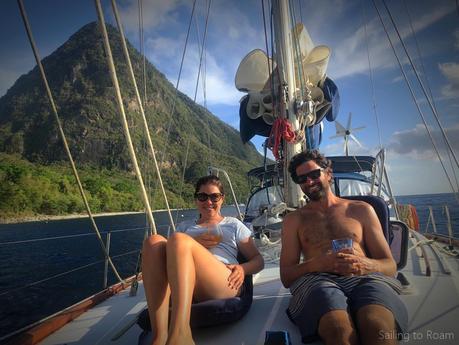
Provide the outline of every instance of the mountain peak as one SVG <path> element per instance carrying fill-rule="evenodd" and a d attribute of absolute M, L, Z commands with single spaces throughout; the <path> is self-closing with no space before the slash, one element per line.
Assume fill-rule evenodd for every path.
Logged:
<path fill-rule="evenodd" d="M 113 87 L 97 22 L 87 24 L 75 33 L 62 45 L 42 61 L 74 159 L 80 164 L 87 164 L 102 168 L 131 170 Z M 144 107 L 156 149 L 161 152 L 166 146 L 168 154 L 163 164 L 180 177 L 186 152 L 184 145 L 191 142 L 190 155 L 187 166 L 204 173 L 208 164 L 219 162 L 221 167 L 236 171 L 235 167 L 245 167 L 248 171 L 251 163 L 261 163 L 261 157 L 252 144 L 244 145 L 239 141 L 239 133 L 180 92 L 176 93 L 172 84 L 151 64 L 147 62 L 146 75 L 147 102 Z M 51 163 L 67 160 L 62 145 L 38 69 L 38 67 L 21 76 L 0 100 L 0 152 L 15 153 L 32 162 Z M 123 53 L 118 30 L 107 24 L 110 43 L 133 140 L 142 159 L 148 159 L 143 131 L 134 92 Z M 127 42 L 132 63 L 137 80 L 142 80 L 142 56 Z M 241 168 L 235 173 L 242 176 Z"/>

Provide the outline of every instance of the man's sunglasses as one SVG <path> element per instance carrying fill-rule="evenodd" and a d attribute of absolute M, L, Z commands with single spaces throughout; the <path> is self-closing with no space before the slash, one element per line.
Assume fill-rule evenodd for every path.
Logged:
<path fill-rule="evenodd" d="M 196 192 L 195 197 L 198 201 L 203 202 L 207 201 L 209 199 L 213 202 L 217 202 L 221 200 L 223 196 L 223 194 L 221 193 L 214 193 L 210 194 L 202 193 L 197 193 Z"/>
<path fill-rule="evenodd" d="M 309 173 L 301 175 L 297 175 L 294 179 L 294 182 L 297 184 L 302 184 L 306 182 L 308 178 L 312 180 L 314 180 L 318 179 L 321 175 L 321 173 L 323 170 L 324 169 L 320 168 L 315 170 L 309 172 Z"/>

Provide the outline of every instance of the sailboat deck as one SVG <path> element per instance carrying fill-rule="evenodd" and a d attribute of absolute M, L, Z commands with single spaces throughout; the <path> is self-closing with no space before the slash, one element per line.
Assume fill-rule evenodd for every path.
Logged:
<path fill-rule="evenodd" d="M 402 296 L 407 306 L 409 314 L 409 332 L 402 334 L 404 342 L 411 342 L 417 344 L 431 344 L 437 342 L 443 344 L 456 344 L 459 338 L 457 322 L 459 318 L 459 262 L 456 258 L 444 255 L 444 265 L 451 273 L 446 273 L 433 248 L 438 249 L 437 245 L 425 245 L 425 252 L 431 268 L 431 277 L 426 277 L 426 266 L 419 247 L 415 247 L 416 240 L 411 239 L 407 265 L 402 272 L 410 284 Z M 291 293 L 283 287 L 279 279 L 279 270 L 277 265 L 268 265 L 255 279 L 253 304 L 247 315 L 237 322 L 227 325 L 196 330 L 192 333 L 197 344 L 235 344 L 248 345 L 263 344 L 266 331 L 288 331 L 293 344 L 301 344 L 301 338 L 295 326 L 290 322 L 285 313 Z M 40 344 L 46 345 L 69 344 L 95 344 L 128 345 L 136 344 L 142 330 L 135 324 L 115 341 L 110 340 L 134 320 L 136 316 L 146 305 L 144 296 L 143 285 L 139 284 L 138 296 L 130 297 L 128 289 L 100 304 L 50 336 Z"/>

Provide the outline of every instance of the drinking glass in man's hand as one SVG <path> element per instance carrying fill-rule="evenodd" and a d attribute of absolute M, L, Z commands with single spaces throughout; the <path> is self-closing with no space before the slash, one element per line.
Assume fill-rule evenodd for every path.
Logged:
<path fill-rule="evenodd" d="M 345 238 L 341 239 L 336 239 L 332 240 L 332 251 L 336 253 L 344 250 L 348 250 L 353 251 L 353 240 L 350 238 Z"/>

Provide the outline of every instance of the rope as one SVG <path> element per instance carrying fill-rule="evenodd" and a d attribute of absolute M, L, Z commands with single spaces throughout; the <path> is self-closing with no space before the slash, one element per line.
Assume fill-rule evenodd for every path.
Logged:
<path fill-rule="evenodd" d="M 257 242 L 257 247 L 262 255 L 265 263 L 274 263 L 279 262 L 280 258 L 281 241 L 280 237 L 277 241 L 272 241 L 268 238 L 266 234 L 260 232 L 260 238 Z M 269 230 L 268 227 L 264 229 Z"/>
<path fill-rule="evenodd" d="M 283 139 L 289 143 L 294 141 L 296 136 L 291 124 L 287 119 L 283 118 L 277 118 L 273 123 L 271 132 L 270 137 L 270 142 L 273 144 L 271 149 L 276 160 L 279 160 L 280 156 L 279 155 L 279 150 L 281 139 Z"/>
<path fill-rule="evenodd" d="M 33 52 L 51 105 L 52 111 L 58 127 L 59 134 L 63 142 L 67 156 L 71 165 L 72 171 L 77 183 L 79 191 L 81 195 L 93 229 L 97 235 L 102 250 L 104 254 L 108 258 L 110 265 L 119 281 L 124 283 L 123 279 L 119 275 L 113 263 L 107 253 L 107 251 L 100 235 L 100 233 L 94 219 L 80 179 L 72 156 L 63 130 L 57 110 L 46 76 L 44 69 L 42 65 L 38 50 L 35 43 L 24 5 L 22 0 L 18 0 L 20 11 Z"/>
<path fill-rule="evenodd" d="M 454 187 L 438 150 L 433 137 L 430 131 L 426 121 L 423 113 L 416 98 L 413 90 L 405 72 L 402 65 L 401 61 L 396 53 L 395 48 L 393 44 L 383 20 L 381 14 L 378 9 L 374 0 L 373 0 L 373 4 L 377 12 L 379 18 L 382 24 L 387 37 L 395 56 L 402 74 L 409 90 L 413 100 L 419 113 L 427 132 L 436 153 L 446 176 L 449 182 L 451 188 L 454 193 Z"/>
<path fill-rule="evenodd" d="M 407 56 L 414 73 L 423 92 L 427 100 L 436 121 L 440 129 L 442 135 L 455 161 L 458 168 L 459 168 L 459 162 L 452 147 L 441 123 L 440 122 L 436 109 L 433 105 L 431 100 L 428 96 L 427 92 L 424 85 L 414 64 L 403 40 L 395 23 L 391 13 L 385 1 L 386 0 L 382 0 L 384 6 L 394 27 L 396 33 Z"/>
<path fill-rule="evenodd" d="M 421 68 L 421 71 L 424 76 L 426 85 L 429 92 L 429 96 L 436 111 L 437 109 L 430 84 L 428 76 L 426 72 L 417 36 L 412 23 L 412 20 L 408 6 L 405 0 L 402 0 L 405 10 L 407 14 L 410 26 L 411 33 L 414 39 L 417 52 Z M 459 182 L 455 173 L 454 172 L 454 168 L 451 154 L 448 150 L 448 159 L 450 163 L 451 169 L 453 172 L 453 176 L 455 180 L 456 185 L 456 190 L 459 190 Z M 458 195 L 456 195 L 456 199 L 459 201 Z M 446 141 L 445 144 L 446 146 Z"/>
<path fill-rule="evenodd" d="M 172 216 L 167 197 L 160 171 L 154 147 L 151 138 L 149 129 L 144 110 L 138 89 L 132 66 L 131 61 L 125 40 L 123 27 L 122 26 L 119 15 L 115 0 L 111 1 L 115 16 L 119 31 L 120 31 L 121 41 L 124 53 L 130 74 L 131 80 L 134 86 L 135 91 L 137 100 L 141 114 L 149 148 L 153 159 L 156 172 L 158 176 L 159 183 L 165 202 L 167 211 L 169 218 L 173 231 L 175 231 L 175 225 Z M 145 194 L 144 198 L 148 204 L 148 197 Z M 154 232 L 156 235 L 156 228 L 154 228 Z M 152 212 L 149 208 L 147 212 Z M 108 37 L 107 39 L 107 45 L 108 43 Z M 139 172 L 140 175 L 140 169 Z"/>
<path fill-rule="evenodd" d="M 134 167 L 135 172 L 138 179 L 141 190 L 141 194 L 144 205 L 145 206 L 152 233 L 156 235 L 156 227 L 152 212 L 144 184 L 141 172 L 140 171 L 136 156 L 132 142 L 126 117 L 124 106 L 118 81 L 115 68 L 105 24 L 105 20 L 101 6 L 100 0 L 95 0 L 95 3 L 101 32 L 105 49 L 107 61 L 109 68 L 110 74 L 115 90 L 116 98 L 121 118 L 124 133 L 127 142 L 129 154 Z"/>

